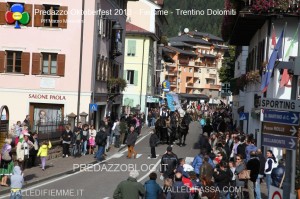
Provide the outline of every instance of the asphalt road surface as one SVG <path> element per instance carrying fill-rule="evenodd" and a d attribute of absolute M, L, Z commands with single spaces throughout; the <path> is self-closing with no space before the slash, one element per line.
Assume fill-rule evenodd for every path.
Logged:
<path fill-rule="evenodd" d="M 139 171 L 138 181 L 142 183 L 149 179 L 148 175 L 154 168 L 159 178 L 160 162 L 162 155 L 166 152 L 167 145 L 160 145 L 155 149 L 158 156 L 156 159 L 150 159 L 149 134 L 143 134 L 138 142 L 135 148 L 138 154 L 136 159 L 127 159 L 127 148 L 110 157 L 103 163 L 92 165 L 70 165 L 71 168 L 81 168 L 80 172 L 73 173 L 65 176 L 38 184 L 23 190 L 23 198 L 50 198 L 77 198 L 88 199 L 99 198 L 106 199 L 113 198 L 113 193 L 119 182 L 127 179 L 130 169 L 134 168 Z M 201 130 L 200 126 L 198 122 L 192 122 L 190 125 L 190 130 L 187 136 L 186 146 L 180 148 L 176 143 L 173 147 L 173 151 L 179 158 L 194 157 L 199 151 L 199 149 L 195 149 L 195 145 L 198 140 Z M 162 182 L 158 177 L 157 182 L 162 185 Z M 8 194 L 4 196 L 0 196 L 0 198 L 8 198 Z"/>

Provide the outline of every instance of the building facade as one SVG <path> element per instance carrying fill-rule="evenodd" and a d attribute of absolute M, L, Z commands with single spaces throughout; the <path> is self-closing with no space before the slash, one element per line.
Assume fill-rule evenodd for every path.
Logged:
<path fill-rule="evenodd" d="M 163 49 L 164 59 L 164 71 L 162 74 L 162 79 L 170 81 L 171 87 L 171 91 L 180 94 L 200 94 L 205 95 L 211 98 L 218 99 L 220 98 L 221 84 L 218 75 L 218 71 L 221 67 L 224 53 L 227 48 L 224 44 L 222 39 L 209 34 L 194 31 L 181 34 L 176 37 L 170 38 L 169 46 L 165 46 Z"/>
<path fill-rule="evenodd" d="M 117 43 L 121 43 L 121 39 L 102 48 L 100 39 L 103 32 L 108 32 L 106 40 L 111 40 L 117 36 L 116 31 L 112 27 L 117 21 L 125 29 L 126 15 L 111 16 L 110 20 L 106 20 L 105 28 L 100 31 L 103 15 L 98 10 L 106 11 L 126 7 L 127 1 L 80 1 L 72 2 L 65 0 L 55 0 L 48 4 L 42 4 L 37 0 L 28 0 L 30 1 L 6 2 L 0 2 L 0 32 L 1 36 L 0 55 L 0 79 L 2 83 L 0 87 L 0 105 L 7 105 L 10 111 L 10 126 L 19 121 L 23 121 L 26 115 L 30 115 L 31 130 L 41 132 L 57 132 L 57 123 L 66 122 L 67 115 L 75 116 L 79 119 L 78 113 L 84 115 L 83 122 L 88 122 L 92 117 L 88 105 L 93 102 L 105 106 L 107 101 L 107 86 L 105 82 L 114 74 L 111 70 L 122 72 L 122 58 L 111 54 L 120 51 L 118 55 L 123 54 L 123 47 Z M 22 24 L 20 28 L 16 28 L 16 22 L 7 17 L 5 13 L 13 11 L 12 7 L 17 5 L 27 13 L 28 21 L 26 17 L 17 23 Z M 99 67 L 102 57 L 109 59 L 103 67 Z M 95 124 L 100 122 L 100 116 L 91 121 Z M 113 60 L 119 63 L 118 67 L 112 68 L 114 64 Z M 58 135 L 50 134 L 50 136 L 57 137 Z M 37 128 L 43 123 L 43 128 Z M 86 12 L 83 19 L 82 12 Z M 126 38 L 122 34 L 120 38 Z M 103 115 L 106 113 L 100 109 Z M 84 33 L 81 35 L 81 28 Z"/>

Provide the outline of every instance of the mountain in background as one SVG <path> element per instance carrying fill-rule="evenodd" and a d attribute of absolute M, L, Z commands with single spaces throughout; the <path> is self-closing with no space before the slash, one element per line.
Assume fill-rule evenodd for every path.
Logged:
<path fill-rule="evenodd" d="M 223 16 L 217 15 L 216 16 L 212 15 L 206 15 L 207 9 L 212 9 L 214 10 L 219 9 L 224 10 L 224 0 L 164 0 L 164 6 L 163 10 L 168 10 L 174 13 L 166 16 L 168 21 L 168 25 L 164 27 L 163 32 L 168 37 L 172 37 L 177 36 L 180 31 L 183 32 L 184 28 L 188 28 L 191 31 L 196 30 L 200 32 L 206 32 L 221 37 L 221 25 Z M 198 15 L 194 16 L 186 15 L 188 16 L 181 15 L 177 15 L 176 9 L 187 10 L 193 10 L 191 9 L 200 10 L 205 10 L 205 15 Z"/>

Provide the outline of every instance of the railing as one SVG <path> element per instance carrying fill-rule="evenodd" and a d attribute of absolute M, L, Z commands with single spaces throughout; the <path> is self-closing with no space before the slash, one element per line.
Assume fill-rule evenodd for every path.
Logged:
<path fill-rule="evenodd" d="M 50 121 L 43 123 L 38 122 L 40 121 L 34 121 L 35 125 L 33 125 L 33 132 L 37 132 L 40 140 L 46 140 L 51 139 L 49 140 L 57 139 L 61 137 L 61 133 L 64 131 L 64 127 L 68 122 L 63 120 L 61 121 Z"/>

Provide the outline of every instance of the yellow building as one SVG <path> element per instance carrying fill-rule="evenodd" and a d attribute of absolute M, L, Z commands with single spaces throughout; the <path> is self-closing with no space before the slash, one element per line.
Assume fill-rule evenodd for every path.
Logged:
<path fill-rule="evenodd" d="M 141 112 L 146 112 L 147 96 L 153 96 L 153 88 L 155 87 L 154 76 L 154 52 L 153 48 L 154 42 L 158 40 L 155 34 L 146 30 L 142 28 L 127 22 L 126 25 L 125 51 L 124 72 L 124 79 L 127 80 L 127 87 L 123 93 L 123 106 L 128 106 L 132 108 L 140 107 Z M 154 102 L 155 100 L 159 101 L 155 97 Z"/>

